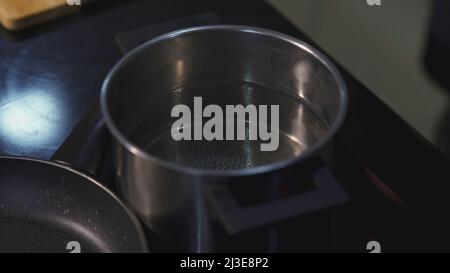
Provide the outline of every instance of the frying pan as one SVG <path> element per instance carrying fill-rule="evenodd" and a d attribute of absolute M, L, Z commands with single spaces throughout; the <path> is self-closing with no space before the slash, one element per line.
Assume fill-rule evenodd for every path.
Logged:
<path fill-rule="evenodd" d="M 98 142 L 107 139 L 101 136 L 106 132 L 97 117 L 99 108 L 94 106 L 74 132 L 55 154 L 51 161 L 44 161 L 35 159 L 4 156 L 0 157 L 0 252 L 61 252 L 65 253 L 106 252 L 148 252 L 144 236 L 138 220 L 130 210 L 109 190 L 101 184 L 88 173 L 95 173 L 101 158 L 102 144 Z M 66 163 L 71 162 L 80 169 Z"/>

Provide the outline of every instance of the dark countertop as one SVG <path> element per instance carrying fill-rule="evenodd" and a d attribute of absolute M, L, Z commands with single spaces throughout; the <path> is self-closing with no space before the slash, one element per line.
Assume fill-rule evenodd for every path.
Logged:
<path fill-rule="evenodd" d="M 94 3 L 79 13 L 17 34 L 0 31 L 0 154 L 6 154 L 49 159 L 74 127 L 87 107 L 99 93 L 102 82 L 110 68 L 118 61 L 122 54 L 115 41 L 115 34 L 187 16 L 212 11 L 217 14 L 223 23 L 249 25 L 273 29 L 313 43 L 264 1 L 219 1 L 197 0 L 193 1 L 169 0 L 110 0 Z M 403 196 L 410 208 L 422 216 L 421 220 L 443 231 L 449 226 L 442 213 L 445 207 L 449 207 L 450 179 L 449 160 L 343 69 L 342 70 L 349 90 L 350 104 L 348 117 L 336 141 L 359 161 L 364 163 L 386 183 Z"/>

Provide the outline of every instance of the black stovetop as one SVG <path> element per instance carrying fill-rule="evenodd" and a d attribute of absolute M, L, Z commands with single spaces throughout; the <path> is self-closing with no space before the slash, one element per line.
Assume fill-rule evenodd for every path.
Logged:
<path fill-rule="evenodd" d="M 252 25 L 276 30 L 301 39 L 320 48 L 263 1 L 242 1 L 238 4 L 227 1 L 183 1 L 179 0 L 151 1 L 142 0 L 128 1 L 110 0 L 108 4 L 96 3 L 79 14 L 18 34 L 0 33 L 0 105 L 0 115 L 4 116 L 14 110 L 14 104 L 20 105 L 25 100 L 43 100 L 47 105 L 41 116 L 42 133 L 38 128 L 31 133 L 26 130 L 9 131 L 10 127 L 0 126 L 0 153 L 49 159 L 73 129 L 88 106 L 98 95 L 101 84 L 108 71 L 123 54 L 115 42 L 116 35 L 179 18 L 209 12 L 215 13 L 222 23 Z M 450 161 L 340 66 L 348 87 L 350 102 L 347 118 L 336 139 L 336 148 L 333 158 L 334 171 L 348 192 L 351 200 L 347 204 L 332 212 L 332 216 L 323 233 L 327 238 L 327 250 L 346 251 L 365 251 L 367 241 L 375 240 L 381 243 L 384 251 L 429 251 L 450 250 L 450 222 L 446 218 L 446 208 L 450 207 L 450 174 L 448 170 Z M 161 242 L 148 230 L 151 249 L 155 251 L 171 251 L 170 247 Z M 287 250 L 293 249 L 286 245 Z"/>

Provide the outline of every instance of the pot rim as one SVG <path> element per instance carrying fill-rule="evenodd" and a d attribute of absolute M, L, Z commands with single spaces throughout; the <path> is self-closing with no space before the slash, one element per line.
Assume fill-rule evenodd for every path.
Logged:
<path fill-rule="evenodd" d="M 228 177 L 237 176 L 253 175 L 275 171 L 304 160 L 315 154 L 325 145 L 332 140 L 344 121 L 348 106 L 348 97 L 346 84 L 340 72 L 330 59 L 322 53 L 310 45 L 293 37 L 274 31 L 262 28 L 238 25 L 210 25 L 187 28 L 167 33 L 152 39 L 144 43 L 132 50 L 121 59 L 111 70 L 105 79 L 101 89 L 100 101 L 102 114 L 106 124 L 109 130 L 119 144 L 123 146 L 128 152 L 141 159 L 155 162 L 169 169 L 196 176 Z M 324 136 L 301 154 L 297 157 L 246 169 L 226 170 L 212 170 L 200 169 L 182 165 L 168 160 L 162 159 L 143 150 L 128 139 L 115 124 L 111 117 L 107 101 L 112 80 L 119 71 L 146 49 L 160 42 L 187 34 L 206 31 L 214 31 L 220 30 L 251 33 L 276 38 L 292 44 L 307 52 L 317 59 L 326 67 L 333 77 L 337 84 L 340 99 L 338 111 L 335 119 Z"/>

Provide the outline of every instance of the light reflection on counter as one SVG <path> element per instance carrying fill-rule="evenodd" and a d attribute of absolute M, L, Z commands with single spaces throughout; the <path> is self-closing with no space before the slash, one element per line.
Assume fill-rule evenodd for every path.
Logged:
<path fill-rule="evenodd" d="M 26 90 L 25 92 L 21 92 L 22 96 L 5 101 L 0 106 L 0 139 L 2 143 L 13 144 L 12 146 L 17 148 L 6 152 L 15 155 L 22 155 L 23 151 L 19 147 L 36 147 L 54 149 L 54 139 L 58 137 L 61 120 L 61 106 L 56 98 L 50 93 L 39 90 Z"/>

